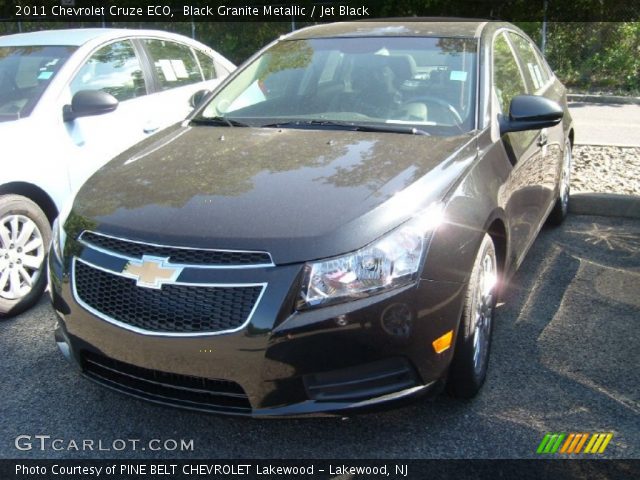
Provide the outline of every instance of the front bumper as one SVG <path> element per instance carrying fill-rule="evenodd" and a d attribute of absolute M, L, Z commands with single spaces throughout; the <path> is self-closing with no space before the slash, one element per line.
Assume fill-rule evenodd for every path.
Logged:
<path fill-rule="evenodd" d="M 134 332 L 105 321 L 81 306 L 73 294 L 68 271 L 50 254 L 50 287 L 53 304 L 60 318 L 55 337 L 63 353 L 89 378 L 113 389 L 154 402 L 190 409 L 225 414 L 256 416 L 293 416 L 309 414 L 339 414 L 349 410 L 365 410 L 433 391 L 446 374 L 453 352 L 464 289 L 462 284 L 422 280 L 412 286 L 343 304 L 297 313 L 293 310 L 302 265 L 297 265 L 233 272 L 233 282 L 265 281 L 268 286 L 248 325 L 240 331 L 227 334 L 189 337 L 174 337 Z M 452 347 L 440 353 L 435 352 L 431 342 L 451 330 L 455 333 Z"/>

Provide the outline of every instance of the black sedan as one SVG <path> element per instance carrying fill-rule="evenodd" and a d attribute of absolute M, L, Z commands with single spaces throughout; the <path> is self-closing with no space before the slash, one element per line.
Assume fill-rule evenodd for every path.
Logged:
<path fill-rule="evenodd" d="M 331 413 L 364 408 L 436 391 L 444 386 L 456 397 L 474 397 L 487 376 L 494 310 L 502 286 L 517 269 L 546 219 L 559 224 L 567 214 L 573 129 L 564 89 L 530 39 L 512 24 L 489 22 L 389 22 L 341 23 L 310 27 L 283 37 L 255 55 L 206 98 L 189 118 L 118 156 L 89 179 L 55 227 L 49 263 L 52 302 L 60 318 L 55 338 L 63 352 L 87 377 L 113 389 L 155 402 L 215 413 L 261 416 Z M 93 95 L 96 110 L 109 101 L 108 93 Z"/>

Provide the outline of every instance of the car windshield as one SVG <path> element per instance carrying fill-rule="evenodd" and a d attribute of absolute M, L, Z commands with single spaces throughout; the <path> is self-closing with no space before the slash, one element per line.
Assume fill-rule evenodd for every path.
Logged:
<path fill-rule="evenodd" d="M 475 95 L 477 42 L 468 38 L 400 37 L 359 37 L 281 41 L 261 55 L 225 86 L 218 93 L 194 120 L 201 123 L 207 121 L 218 124 L 302 128 L 337 128 L 357 125 L 375 128 L 381 131 L 403 131 L 401 127 L 409 127 L 433 135 L 453 135 L 472 130 L 475 125 Z"/>
<path fill-rule="evenodd" d="M 69 46 L 12 46 L 10 47 L 0 47 L 0 121 L 15 120 L 29 115 L 48 85 L 65 62 L 76 48 Z"/>

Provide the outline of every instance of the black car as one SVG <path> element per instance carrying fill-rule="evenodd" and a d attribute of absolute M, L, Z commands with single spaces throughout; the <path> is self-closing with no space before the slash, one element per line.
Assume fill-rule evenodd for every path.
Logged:
<path fill-rule="evenodd" d="M 79 191 L 68 216 L 61 218 L 55 228 L 49 264 L 52 301 L 60 318 L 55 338 L 64 354 L 89 378 L 116 390 L 164 404 L 217 413 L 264 416 L 328 413 L 364 408 L 446 388 L 455 396 L 470 397 L 478 392 L 486 377 L 496 299 L 503 285 L 518 267 L 546 219 L 559 224 L 567 213 L 573 129 L 564 90 L 531 40 L 512 24 L 489 22 L 388 22 L 341 23 L 310 27 L 281 38 L 251 58 L 205 100 L 188 119 L 130 149 L 99 170 Z"/>

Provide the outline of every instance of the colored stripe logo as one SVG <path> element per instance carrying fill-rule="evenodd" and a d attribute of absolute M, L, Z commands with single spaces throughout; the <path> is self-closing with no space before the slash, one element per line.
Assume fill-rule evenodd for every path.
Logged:
<path fill-rule="evenodd" d="M 537 449 L 537 454 L 581 454 L 599 454 L 603 453 L 613 437 L 612 433 L 574 433 L 569 434 L 561 433 L 547 433 L 543 438 Z"/>

